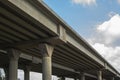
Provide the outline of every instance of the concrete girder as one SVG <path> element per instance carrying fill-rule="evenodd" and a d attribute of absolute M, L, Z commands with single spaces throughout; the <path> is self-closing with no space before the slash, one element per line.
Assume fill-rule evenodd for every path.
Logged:
<path fill-rule="evenodd" d="M 36 5 L 36 3 L 38 1 L 32 1 L 34 0 L 29 1 L 23 0 L 12 0 L 6 1 L 8 0 L 4 0 L 0 1 L 4 3 L 5 2 L 7 2 L 5 3 L 9 5 L 6 5 L 13 9 L 14 7 L 14 10 L 17 10 L 15 11 L 22 15 L 24 15 L 24 17 L 30 20 L 34 20 L 31 22 L 33 22 L 38 25 L 40 24 L 40 23 L 44 25 L 46 27 L 42 27 L 48 30 L 45 30 L 52 34 L 56 36 L 56 35 L 60 34 L 61 35 L 59 32 L 58 24 L 57 24 L 52 20 L 55 18 L 52 19 L 48 16 L 44 14 L 41 12 L 40 11 L 38 5 Z M 91 52 L 87 49 L 81 44 L 79 43 L 79 39 L 78 41 L 74 39 L 75 38 L 68 34 L 65 36 L 67 36 L 66 38 L 67 42 L 74 46 L 75 47 L 80 50 L 88 56 L 101 65 L 103 66 L 101 67 L 105 67 L 104 64 L 105 61 L 99 58 L 101 57 L 97 56 L 96 56 L 91 53 L 93 52 Z M 109 68 L 107 69 L 109 70 L 115 74 L 115 75 L 119 76 L 119 73 L 116 73 L 116 71 L 108 65 Z M 50 14 L 47 15 L 51 15 L 55 17 L 53 13 L 52 15 L 52 11 Z M 62 19 L 58 20 L 59 22 L 56 23 L 59 23 L 60 21 Z M 65 29 L 61 32 L 64 33 Z M 31 3 L 31 2 L 35 2 L 35 3 Z M 31 16 L 26 15 L 29 14 Z M 48 22 L 47 24 L 44 22 Z M 26 12 L 27 14 L 23 13 Z M 15 6 L 13 6 L 14 3 Z M 64 39 L 64 38 L 65 37 L 61 38 Z M 33 12 L 35 13 L 30 13 Z M 72 35 L 74 35 L 73 33 Z M 83 44 L 85 44 L 84 42 Z M 11 4 L 12 3 L 12 6 Z M 20 9 L 22 10 L 19 10 Z M 41 21 L 42 20 L 44 21 Z"/>
<path fill-rule="evenodd" d="M 117 74 L 116 70 L 112 69 L 110 66 L 109 67 L 107 63 L 105 63 L 105 69 L 110 71 L 111 72 L 115 75 L 117 76 L 118 72 Z"/>
<path fill-rule="evenodd" d="M 17 13 L 22 15 L 26 18 L 30 20 L 38 25 L 42 24 L 43 26 L 44 24 L 44 27 L 40 26 L 40 28 L 42 28 L 52 34 L 55 35 L 56 38 L 58 36 L 60 40 L 65 41 L 66 41 L 66 29 L 60 24 L 57 22 L 56 24 L 56 20 L 52 21 L 54 20 L 48 16 L 48 13 L 43 13 L 43 11 L 41 11 L 41 7 L 43 6 L 40 6 L 40 4 L 43 4 L 41 0 L 41 3 L 37 1 L 31 0 L 32 1 L 21 0 L 23 1 L 19 0 L 21 1 L 17 0 L 11 0 L 7 1 L 1 1 L 2 3 L 6 3 L 8 7 L 9 6 L 12 10 L 13 8 Z M 25 23 L 20 19 L 11 14 L 12 17 L 16 17 L 14 18 L 17 19 L 18 22 L 22 22 L 19 24 L 23 24 L 31 26 L 31 25 Z M 10 3 L 14 4 L 16 6 L 11 5 Z M 18 8 L 20 9 L 22 10 L 18 10 Z M 35 5 L 38 4 L 39 4 L 39 5 Z M 25 12 L 27 13 L 24 13 Z M 37 30 L 36 31 L 37 33 Z"/>
<path fill-rule="evenodd" d="M 20 58 L 26 59 L 32 61 L 32 63 L 38 64 L 43 62 L 42 61 L 41 59 L 37 57 L 33 57 L 32 55 L 29 55 L 25 53 L 21 53 Z M 61 65 L 54 63 L 52 63 L 52 65 L 53 67 L 65 70 L 69 71 L 76 74 L 77 74 L 81 73 L 76 71 L 75 70 Z M 90 77 L 98 79 L 96 78 L 98 77 L 87 73 L 85 73 L 85 76 L 89 76 Z M 4 54 L 8 53 L 6 51 L 2 50 L 0 51 L 3 52 Z M 67 77 L 69 77 L 68 75 Z M 72 78 L 74 78 L 73 76 Z"/>
<path fill-rule="evenodd" d="M 56 35 L 57 33 L 57 26 L 56 28 L 57 24 L 55 24 L 52 20 L 48 20 L 50 19 L 40 11 L 42 10 L 38 10 L 37 6 L 38 7 L 36 4 L 31 4 L 32 1 L 28 1 L 24 0 L 20 1 L 22 0 L 18 1 L 20 0 L 9 0 L 9 2 L 10 2 L 25 12 L 30 15 L 30 16 L 26 16 L 26 14 L 22 13 L 24 16 L 25 17 L 29 19 L 30 19 L 30 17 L 31 15 L 31 17 L 35 18 L 30 20 L 33 20 L 34 23 L 35 22 L 36 23 L 34 20 L 38 20 L 37 21 L 46 26 L 47 26 L 46 30 L 48 28 L 49 29 L 55 33 Z M 20 11 L 19 13 L 21 13 Z M 47 25 L 46 23 L 47 21 Z"/>
<path fill-rule="evenodd" d="M 69 43 L 74 46 L 79 50 L 80 50 L 85 54 L 90 57 L 104 67 L 104 61 L 100 60 L 99 58 L 89 51 L 82 45 L 78 42 L 70 35 L 67 33 L 66 38 L 68 42 Z"/>
<path fill-rule="evenodd" d="M 84 73 L 85 76 L 89 76 L 90 77 L 98 79 L 96 78 L 98 77 L 87 73 Z"/>

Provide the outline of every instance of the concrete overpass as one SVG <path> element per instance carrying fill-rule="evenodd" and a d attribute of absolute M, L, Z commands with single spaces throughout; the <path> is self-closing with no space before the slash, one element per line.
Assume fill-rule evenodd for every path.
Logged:
<path fill-rule="evenodd" d="M 81 80 L 120 80 L 120 76 L 119 72 L 112 67 L 104 58 L 100 56 L 96 50 L 95 50 L 81 37 L 66 23 L 46 5 L 45 5 L 43 1 L 39 0 L 0 0 L 0 67 L 5 69 L 6 76 L 6 80 L 17 80 L 17 69 L 23 69 L 24 71 L 25 76 L 25 80 L 29 80 L 29 72 L 32 71 L 43 73 L 43 80 L 51 80 L 51 76 L 52 74 L 58 76 L 63 80 L 67 77 L 68 77 Z"/>

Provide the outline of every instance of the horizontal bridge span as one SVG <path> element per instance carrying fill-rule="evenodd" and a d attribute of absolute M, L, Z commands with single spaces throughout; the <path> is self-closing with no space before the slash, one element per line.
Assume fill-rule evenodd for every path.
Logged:
<path fill-rule="evenodd" d="M 104 66 L 104 61 L 100 60 L 97 56 L 94 55 L 94 53 L 92 53 L 86 49 L 82 44 L 81 46 L 80 42 L 77 42 L 73 37 L 68 34 L 67 33 L 67 38 L 66 38 L 68 42 L 69 43 L 74 46 L 79 50 L 83 52 L 83 54 L 84 54 L 90 57 L 98 63 L 103 66 Z"/>
<path fill-rule="evenodd" d="M 87 72 L 93 75 L 96 75 L 95 71 L 102 70 L 104 75 L 112 76 L 115 75 L 119 77 L 120 77 L 120 76 L 119 72 L 112 67 L 106 60 L 99 55 L 97 51 L 96 51 L 81 37 L 67 24 L 58 16 L 46 5 L 45 5 L 43 1 L 37 0 L 1 0 L 0 3 L 0 48 L 2 52 L 7 51 L 8 48 L 13 48 L 18 50 L 25 54 L 20 56 L 21 57 L 20 62 L 23 61 L 23 62 L 28 60 L 29 58 L 31 62 L 31 56 L 34 56 L 39 58 L 37 61 L 32 58 L 33 59 L 32 63 L 39 61 L 42 65 L 42 61 L 43 54 L 40 54 L 41 48 L 40 50 L 40 45 L 42 46 L 42 49 L 46 48 L 46 54 L 48 50 L 48 55 L 52 55 L 53 68 L 54 67 L 60 68 L 62 71 L 66 70 L 66 73 L 69 73 L 69 75 L 74 73 Z M 56 71 L 56 76 L 60 71 L 59 69 L 57 74 L 57 72 Z M 54 54 L 49 53 L 49 48 L 51 49 L 50 52 Z M 25 57 L 27 56 L 25 55 L 26 54 L 30 56 Z M 35 71 L 39 68 L 33 70 L 35 70 Z M 44 44 L 44 46 L 42 45 L 41 44 Z M 53 69 L 56 70 L 58 70 L 57 69 Z M 101 73 L 100 71 L 99 74 Z"/>

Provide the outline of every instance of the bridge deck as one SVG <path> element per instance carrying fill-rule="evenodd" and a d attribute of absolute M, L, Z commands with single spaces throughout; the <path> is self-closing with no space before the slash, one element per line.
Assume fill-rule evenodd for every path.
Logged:
<path fill-rule="evenodd" d="M 63 76 L 74 77 L 75 75 L 79 75 L 80 72 L 84 72 L 97 76 L 96 72 L 99 70 L 103 70 L 103 76 L 104 78 L 108 78 L 111 76 L 115 76 L 120 77 L 119 73 L 103 58 L 83 39 L 74 31 L 60 18 L 50 9 L 41 1 L 33 0 L 11 0 L 9 1 L 5 0 L 1 0 L 0 3 L 0 46 L 1 52 L 0 57 L 0 63 L 1 67 L 2 67 L 9 64 L 8 55 L 9 54 L 5 51 L 9 48 L 14 48 L 18 50 L 22 53 L 19 60 L 19 68 L 23 69 L 23 65 L 29 63 L 31 63 L 32 67 L 32 71 L 41 72 L 42 68 L 41 69 L 42 61 L 42 56 L 40 53 L 40 49 L 39 44 L 46 43 L 55 46 L 54 49 L 52 57 L 53 67 L 53 74 L 59 76 Z"/>

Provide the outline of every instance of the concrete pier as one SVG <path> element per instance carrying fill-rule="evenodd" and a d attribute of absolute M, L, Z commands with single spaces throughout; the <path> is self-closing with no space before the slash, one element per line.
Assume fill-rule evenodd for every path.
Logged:
<path fill-rule="evenodd" d="M 103 80 L 102 77 L 102 71 L 100 69 L 97 73 L 98 77 L 98 80 Z"/>
<path fill-rule="evenodd" d="M 43 75 L 42 76 L 43 80 L 51 80 L 52 78 L 52 64 L 51 66 L 52 60 L 52 55 L 54 47 L 50 45 L 46 44 L 41 44 L 39 45 L 40 51 L 40 52 L 42 55 L 42 67 Z"/>
<path fill-rule="evenodd" d="M 111 80 L 115 80 L 114 76 L 113 78 L 112 76 Z"/>
<path fill-rule="evenodd" d="M 12 49 L 8 49 L 7 52 L 9 55 L 9 60 L 10 58 L 9 63 L 9 80 L 17 80 L 18 70 L 17 72 L 18 68 L 18 61 L 20 53 L 18 50 Z"/>
<path fill-rule="evenodd" d="M 25 66 L 24 73 L 24 80 L 30 80 L 30 74 L 31 66 Z"/>
<path fill-rule="evenodd" d="M 81 79 L 79 80 L 85 80 L 85 75 L 83 71 L 81 74 Z"/>

